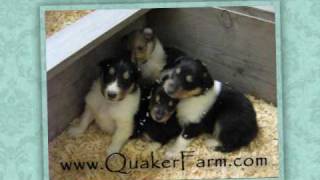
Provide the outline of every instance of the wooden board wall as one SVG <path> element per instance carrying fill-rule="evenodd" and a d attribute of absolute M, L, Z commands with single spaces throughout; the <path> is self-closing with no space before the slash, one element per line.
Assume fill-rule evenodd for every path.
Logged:
<path fill-rule="evenodd" d="M 186 51 L 193 56 L 202 60 L 208 65 L 210 72 L 215 79 L 227 82 L 235 88 L 245 93 L 249 93 L 263 99 L 276 104 L 276 82 L 275 37 L 275 26 L 273 22 L 269 20 L 263 20 L 263 18 L 256 18 L 216 8 L 207 8 L 195 9 L 189 8 L 187 9 L 156 9 L 147 13 L 147 24 L 153 28 L 160 39 L 165 45 L 174 46 Z"/>
<path fill-rule="evenodd" d="M 81 56 L 77 55 L 77 59 L 73 59 L 71 64 L 67 60 L 48 72 L 47 88 L 48 104 L 48 131 L 49 141 L 62 132 L 74 118 L 78 117 L 82 113 L 84 106 L 84 98 L 90 88 L 93 81 L 98 77 L 99 71 L 97 64 L 103 59 L 107 57 L 114 56 L 120 53 L 119 51 L 121 46 L 120 42 L 122 37 L 133 29 L 139 28 L 145 25 L 145 18 L 140 16 L 140 19 L 132 23 L 124 29 L 115 34 L 114 36 L 98 45 L 87 53 Z"/>

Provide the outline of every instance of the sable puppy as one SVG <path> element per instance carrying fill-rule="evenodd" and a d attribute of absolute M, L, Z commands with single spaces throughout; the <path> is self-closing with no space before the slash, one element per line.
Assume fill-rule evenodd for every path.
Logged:
<path fill-rule="evenodd" d="M 159 39 L 155 35 L 151 28 L 146 28 L 138 30 L 132 32 L 125 38 L 128 50 L 131 52 L 131 60 L 136 63 L 141 71 L 142 77 L 144 79 L 153 82 L 159 77 L 161 69 L 165 66 L 166 62 L 166 54 L 164 49 Z"/>
<path fill-rule="evenodd" d="M 131 60 L 136 63 L 141 71 L 142 77 L 144 80 L 148 80 L 145 83 L 153 84 L 154 81 L 159 78 L 160 73 L 164 66 L 168 63 L 180 56 L 185 55 L 185 53 L 178 49 L 173 47 L 164 48 L 162 44 L 159 39 L 151 28 L 146 28 L 138 30 L 132 32 L 128 35 L 123 38 L 125 45 L 126 43 L 127 50 L 129 50 L 131 54 Z"/>
<path fill-rule="evenodd" d="M 84 111 L 80 118 L 80 124 L 75 127 L 71 127 L 68 132 L 72 136 L 79 136 L 85 131 L 90 123 L 94 120 L 101 129 L 111 134 L 113 134 L 111 143 L 107 151 L 108 154 L 119 152 L 121 148 L 125 143 L 133 132 L 134 124 L 134 117 L 138 110 L 140 101 L 140 89 L 137 83 L 138 77 L 137 67 L 129 59 L 113 58 L 102 61 L 99 65 L 101 69 L 101 77 L 94 82 L 91 89 L 85 99 L 86 106 Z"/>
<path fill-rule="evenodd" d="M 195 60 L 189 57 L 182 57 L 177 59 L 175 63 L 166 74 L 166 78 L 162 81 L 164 90 L 170 97 L 179 99 L 180 101 L 177 106 L 177 116 L 179 123 L 183 129 L 182 133 L 177 139 L 175 143 L 167 152 L 167 156 L 171 157 L 175 155 L 180 151 L 185 149 L 193 138 L 203 133 L 210 133 L 215 135 L 219 143 L 216 143 L 215 149 L 219 151 L 228 152 L 235 150 L 247 144 L 256 136 L 258 128 L 257 129 L 256 115 L 251 102 L 242 94 L 227 88 L 222 88 L 222 84 L 218 81 L 214 81 L 206 68 L 199 60 Z"/>
<path fill-rule="evenodd" d="M 165 93 L 163 89 L 160 85 L 157 84 L 153 86 L 152 93 L 148 93 L 148 96 L 143 97 L 141 101 L 139 111 L 135 118 L 135 130 L 133 138 L 144 136 L 142 137 L 147 137 L 147 139 L 161 143 L 162 145 L 167 143 L 174 138 L 178 136 L 181 132 L 181 127 L 177 121 L 175 111 L 176 113 L 176 106 L 179 100 L 171 98 Z"/>

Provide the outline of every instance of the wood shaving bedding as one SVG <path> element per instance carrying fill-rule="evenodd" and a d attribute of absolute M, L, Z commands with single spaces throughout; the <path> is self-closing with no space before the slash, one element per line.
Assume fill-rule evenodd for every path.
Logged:
<path fill-rule="evenodd" d="M 46 36 L 48 37 L 59 31 L 65 27 L 73 23 L 78 20 L 82 17 L 94 11 L 92 10 L 71 10 L 63 11 L 59 10 L 61 11 L 46 11 L 45 14 L 45 18 Z"/>
<path fill-rule="evenodd" d="M 206 136 L 202 136 L 195 139 L 187 150 L 194 151 L 195 156 L 187 159 L 185 163 L 185 170 L 181 170 L 180 164 L 175 168 L 166 168 L 130 169 L 126 168 L 125 171 L 131 171 L 127 174 L 110 172 L 104 168 L 102 169 L 90 170 L 87 168 L 83 170 L 63 170 L 60 163 L 65 162 L 77 161 L 86 162 L 96 161 L 104 167 L 106 158 L 106 150 L 111 141 L 111 136 L 103 132 L 94 124 L 90 126 L 84 135 L 78 138 L 70 138 L 65 131 L 49 143 L 49 171 L 51 180 L 98 180 L 102 179 L 113 180 L 120 180 L 127 179 L 131 180 L 140 179 L 144 180 L 163 179 L 197 179 L 220 178 L 269 177 L 277 177 L 279 173 L 278 140 L 276 107 L 252 96 L 248 96 L 253 103 L 257 114 L 259 129 L 259 133 L 256 139 L 250 145 L 235 152 L 225 154 L 213 151 L 205 145 Z M 130 140 L 124 147 L 121 153 L 132 160 L 150 160 L 150 153 L 153 152 L 155 159 L 162 159 L 165 151 L 168 145 L 159 148 L 159 144 L 155 143 L 145 142 L 139 138 L 135 140 Z M 212 158 L 216 159 L 225 158 L 230 162 L 236 158 L 255 158 L 258 157 L 263 157 L 267 158 L 267 165 L 263 166 L 237 167 L 233 166 L 221 167 L 207 167 L 200 168 L 195 166 L 198 159 L 208 159 Z M 123 158 L 114 158 L 110 164 L 110 168 L 117 168 L 121 167 Z"/>

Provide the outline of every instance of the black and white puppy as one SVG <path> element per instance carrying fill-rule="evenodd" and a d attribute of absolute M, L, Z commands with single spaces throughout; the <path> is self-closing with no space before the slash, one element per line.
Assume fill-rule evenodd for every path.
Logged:
<path fill-rule="evenodd" d="M 135 129 L 134 133 L 133 138 L 140 137 L 146 137 L 147 140 L 159 142 L 162 146 L 171 140 L 177 137 L 181 132 L 181 128 L 176 118 L 176 107 L 179 101 L 170 97 L 166 94 L 160 84 L 155 83 L 152 89 L 152 93 L 146 93 L 146 97 L 142 97 L 140 105 L 139 111 L 136 116 L 135 123 Z"/>
<path fill-rule="evenodd" d="M 72 136 L 79 136 L 85 131 L 90 123 L 94 120 L 101 129 L 108 133 L 113 134 L 111 143 L 107 150 L 107 154 L 111 154 L 120 151 L 122 147 L 126 142 L 133 132 L 134 124 L 134 117 L 138 110 L 140 101 L 140 89 L 137 83 L 138 76 L 138 72 L 135 64 L 131 62 L 129 58 L 125 59 L 121 58 L 113 58 L 102 61 L 99 65 L 102 71 L 101 76 L 93 84 L 91 89 L 85 99 L 85 109 L 80 118 L 80 123 L 78 126 L 69 128 L 69 134 Z"/>
<path fill-rule="evenodd" d="M 170 69 L 170 73 L 166 72 L 166 77 L 163 81 L 163 87 L 165 91 L 169 96 L 180 100 L 177 106 L 177 118 L 183 129 L 182 133 L 177 139 L 174 145 L 167 151 L 166 156 L 169 157 L 175 156 L 179 152 L 185 149 L 193 138 L 203 133 L 208 133 L 216 135 L 217 141 L 215 149 L 224 152 L 229 152 L 248 144 L 256 136 L 258 128 L 257 129 L 256 115 L 252 105 L 248 99 L 243 94 L 229 89 L 223 88 L 221 83 L 212 79 L 207 69 L 199 60 L 195 60 L 189 57 L 180 57 Z"/>
<path fill-rule="evenodd" d="M 163 47 L 163 46 L 159 39 L 151 28 L 145 28 L 137 30 L 132 32 L 123 38 L 125 45 L 126 43 L 127 50 L 129 50 L 131 54 L 131 60 L 136 63 L 141 71 L 142 77 L 145 81 L 145 83 L 153 84 L 159 78 L 161 70 L 163 69 L 165 65 L 179 56 L 186 54 L 182 51 L 173 47 Z"/>

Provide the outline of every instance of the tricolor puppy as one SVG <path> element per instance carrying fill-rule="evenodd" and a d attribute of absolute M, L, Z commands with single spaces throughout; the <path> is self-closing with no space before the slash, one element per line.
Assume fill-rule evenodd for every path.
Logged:
<path fill-rule="evenodd" d="M 134 124 L 134 117 L 138 110 L 140 101 L 140 89 L 137 83 L 138 75 L 137 69 L 133 63 L 128 59 L 113 58 L 113 59 L 104 60 L 99 65 L 102 72 L 101 77 L 94 82 L 92 87 L 85 99 L 86 106 L 84 111 L 80 118 L 80 124 L 77 126 L 69 129 L 69 134 L 72 136 L 79 136 L 85 131 L 90 123 L 94 120 L 101 129 L 108 133 L 113 134 L 111 143 L 107 150 L 108 154 L 119 152 L 133 132 Z"/>
<path fill-rule="evenodd" d="M 171 140 L 177 137 L 181 132 L 181 128 L 176 118 L 176 107 L 179 101 L 170 97 L 165 93 L 162 87 L 158 84 L 153 86 L 151 94 L 146 97 L 143 97 L 140 104 L 139 112 L 137 113 L 135 127 L 135 133 L 134 137 L 140 137 L 142 136 L 149 140 L 158 142 L 163 145 L 167 143 Z"/>
<path fill-rule="evenodd" d="M 189 57 L 181 57 L 176 62 L 162 83 L 164 90 L 169 96 L 180 100 L 177 106 L 177 119 L 183 130 L 181 134 L 177 139 L 174 145 L 168 150 L 166 155 L 169 157 L 175 156 L 179 152 L 185 149 L 193 138 L 203 133 L 209 133 L 215 135 L 218 141 L 215 145 L 215 150 L 226 152 L 230 152 L 250 143 L 257 133 L 257 128 L 256 115 L 252 105 L 248 99 L 241 93 L 222 87 L 221 83 L 212 79 L 207 69 L 199 60 L 195 60 Z"/>

